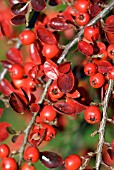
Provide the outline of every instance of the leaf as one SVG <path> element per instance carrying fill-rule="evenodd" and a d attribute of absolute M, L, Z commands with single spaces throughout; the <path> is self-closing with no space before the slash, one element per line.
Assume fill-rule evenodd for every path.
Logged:
<path fill-rule="evenodd" d="M 87 106 L 84 105 L 73 99 L 67 97 L 66 100 L 67 101 L 58 101 L 58 102 L 54 104 L 55 109 L 58 111 L 60 112 L 58 113 L 65 114 L 72 116 L 76 116 L 74 115 L 79 114 L 86 109 L 87 109 Z"/>
<path fill-rule="evenodd" d="M 29 49 L 31 61 L 32 60 L 35 64 L 40 65 L 41 63 L 41 57 L 38 50 L 37 45 L 34 43 L 30 45 L 30 49 Z"/>
<path fill-rule="evenodd" d="M 20 113 L 24 112 L 27 108 L 27 102 L 24 96 L 20 94 L 14 92 L 14 93 L 11 94 L 9 98 L 9 102 L 12 108 L 15 112 Z"/>
<path fill-rule="evenodd" d="M 12 33 L 12 29 L 9 21 L 5 20 L 4 19 L 1 23 L 1 31 L 3 35 L 9 38 L 10 37 Z"/>
<path fill-rule="evenodd" d="M 75 90 L 75 91 L 68 93 L 66 93 L 67 98 L 68 97 L 75 98 L 79 98 L 80 96 L 80 94 L 78 90 Z"/>
<path fill-rule="evenodd" d="M 10 127 L 6 127 L 7 132 L 12 135 L 17 133 L 16 132 L 14 129 L 12 129 L 11 125 Z"/>
<path fill-rule="evenodd" d="M 45 167 L 50 168 L 56 168 L 63 165 L 64 163 L 64 162 L 61 156 L 53 152 L 45 151 L 44 152 L 40 152 L 40 156 L 41 154 L 40 159 L 40 160 L 44 165 Z"/>
<path fill-rule="evenodd" d="M 45 62 L 44 65 L 44 71 L 45 75 L 49 77 L 51 79 L 56 80 L 58 78 L 59 74 L 57 67 L 57 65 L 53 62 L 50 60 L 49 60 Z"/>
<path fill-rule="evenodd" d="M 106 61 L 99 61 L 98 63 L 97 61 L 98 71 L 100 73 L 108 73 L 112 68 L 112 64 L 110 62 Z"/>
<path fill-rule="evenodd" d="M 91 46 L 88 42 L 82 41 L 81 40 L 78 44 L 78 50 L 85 55 L 91 56 L 93 53 L 93 49 L 92 44 Z"/>
<path fill-rule="evenodd" d="M 4 111 L 4 108 L 0 108 L 0 119 Z"/>
<path fill-rule="evenodd" d="M 13 47 L 12 47 L 7 51 L 6 55 L 7 59 L 15 63 L 22 64 L 22 57 L 21 53 L 17 48 Z"/>
<path fill-rule="evenodd" d="M 99 5 L 100 4 L 95 4 L 90 7 L 90 11 L 91 17 L 95 17 L 102 9 Z"/>
<path fill-rule="evenodd" d="M 57 44 L 57 41 L 53 33 L 44 27 L 42 26 L 38 26 L 37 29 L 37 35 L 40 40 L 46 44 L 52 45 Z"/>
<path fill-rule="evenodd" d="M 70 62 L 67 62 L 60 64 L 58 67 L 59 72 L 64 73 L 66 73 L 70 71 Z"/>
<path fill-rule="evenodd" d="M 16 143 L 17 139 L 19 136 L 20 135 L 14 135 L 11 140 L 13 143 Z"/>
<path fill-rule="evenodd" d="M 12 86 L 9 81 L 4 78 L 4 80 L 3 78 L 1 82 L 0 83 L 0 90 L 5 96 L 9 96 L 13 91 L 14 93 L 14 88 Z"/>
<path fill-rule="evenodd" d="M 25 15 L 27 13 L 28 9 L 28 4 L 26 3 L 18 3 L 14 5 L 13 5 L 11 9 L 12 13 L 15 15 Z"/>
<path fill-rule="evenodd" d="M 5 60 L 1 60 L 0 62 L 2 63 L 3 67 L 8 69 L 11 68 L 12 64 L 10 61 Z"/>
<path fill-rule="evenodd" d="M 107 150 L 107 151 L 112 161 L 113 160 L 114 162 L 114 150 L 110 149 Z"/>
<path fill-rule="evenodd" d="M 74 76 L 71 70 L 69 73 L 65 74 L 60 74 L 57 80 L 57 85 L 60 90 L 61 91 L 65 93 L 66 93 L 70 92 L 73 88 L 74 87 L 74 83 L 75 79 L 74 81 Z"/>
<path fill-rule="evenodd" d="M 37 104 L 36 103 L 32 103 L 30 107 L 30 110 L 33 114 L 35 112 L 39 112 L 40 108 L 41 107 Z"/>
<path fill-rule="evenodd" d="M 10 127 L 11 125 L 9 123 L 5 122 L 0 122 L 0 142 L 2 142 L 8 138 L 9 134 L 6 129 L 6 127 Z"/>
<path fill-rule="evenodd" d="M 69 29 L 73 27 L 72 26 L 71 24 L 67 24 L 64 18 L 62 17 L 54 17 L 56 18 L 52 18 L 49 22 L 49 27 L 55 30 L 60 31 L 64 31 Z"/>
<path fill-rule="evenodd" d="M 24 15 L 18 15 L 16 16 L 11 19 L 11 23 L 15 25 L 19 25 L 24 24 L 26 20 Z"/>
<path fill-rule="evenodd" d="M 105 36 L 107 40 L 109 43 L 110 44 L 114 44 L 114 33 L 111 33 L 105 32 Z"/>
<path fill-rule="evenodd" d="M 8 2 L 12 5 L 23 2 L 23 0 L 8 0 Z"/>
<path fill-rule="evenodd" d="M 44 8 L 45 10 L 46 5 L 45 0 L 31 0 L 31 4 L 34 10 L 38 12 L 41 12 Z"/>

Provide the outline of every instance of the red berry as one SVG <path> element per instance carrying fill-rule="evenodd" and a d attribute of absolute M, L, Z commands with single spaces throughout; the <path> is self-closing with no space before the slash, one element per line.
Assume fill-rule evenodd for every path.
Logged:
<path fill-rule="evenodd" d="M 113 61 L 114 57 L 114 44 L 110 44 L 107 49 L 108 57 L 112 59 Z"/>
<path fill-rule="evenodd" d="M 47 44 L 43 45 L 43 47 L 42 52 L 45 57 L 49 59 L 53 58 L 54 57 L 58 54 L 59 50 L 57 46 L 58 45 L 50 45 Z"/>
<path fill-rule="evenodd" d="M 96 75 L 90 76 L 90 85 L 94 88 L 98 88 L 102 87 L 105 82 L 105 76 L 104 78 L 103 74 L 99 73 L 94 74 Z"/>
<path fill-rule="evenodd" d="M 24 163 L 21 167 L 21 169 L 19 170 L 35 170 L 37 168 L 33 167 L 35 166 L 30 164 L 30 166 L 28 163 Z"/>
<path fill-rule="evenodd" d="M 48 94 L 51 99 L 56 99 L 60 98 L 64 95 L 63 91 L 62 93 L 58 87 L 56 82 L 53 82 L 49 88 L 48 89 Z"/>
<path fill-rule="evenodd" d="M 92 41 L 94 41 L 100 38 L 100 31 L 98 27 L 94 26 L 87 26 L 84 30 L 84 36 L 87 40 L 91 42 Z"/>
<path fill-rule="evenodd" d="M 19 64 L 13 64 L 11 68 L 9 68 L 9 72 L 12 78 L 17 79 L 21 79 L 24 75 L 24 68 Z"/>
<path fill-rule="evenodd" d="M 39 152 L 38 148 L 31 146 L 30 146 L 26 148 L 24 152 L 24 158 L 26 161 L 37 162 L 39 158 Z"/>
<path fill-rule="evenodd" d="M 112 79 L 113 81 L 114 79 L 114 65 L 111 70 L 107 73 L 108 78 Z"/>
<path fill-rule="evenodd" d="M 93 63 L 89 63 L 85 65 L 84 68 L 84 73 L 88 76 L 92 76 L 97 73 L 97 65 Z"/>
<path fill-rule="evenodd" d="M 90 19 L 90 15 L 87 13 L 78 13 L 76 16 L 76 22 L 79 26 L 83 26 L 87 24 L 88 23 Z"/>
<path fill-rule="evenodd" d="M 87 122 L 91 124 L 95 124 L 99 122 L 100 122 L 101 118 L 101 114 L 100 109 L 96 106 L 90 106 L 85 110 L 84 115 L 84 117 L 86 121 Z"/>
<path fill-rule="evenodd" d="M 9 158 L 4 158 L 2 161 L 2 170 L 17 170 L 17 164 L 14 158 L 13 158 L 7 157 Z"/>
<path fill-rule="evenodd" d="M 45 129 L 46 129 L 46 135 L 44 139 L 45 141 L 49 141 L 53 139 L 53 137 L 54 139 L 56 135 L 56 131 L 54 127 L 48 124 L 43 124 L 43 127 L 41 128 Z M 42 130 L 43 129 L 41 129 L 41 130 Z"/>
<path fill-rule="evenodd" d="M 87 12 L 89 5 L 89 1 L 87 0 L 77 0 L 75 5 L 74 6 L 75 9 L 80 12 Z"/>
<path fill-rule="evenodd" d="M 68 170 L 75 170 L 79 168 L 81 166 L 82 162 L 80 156 L 79 156 L 75 154 L 71 154 L 73 155 L 69 155 L 65 160 L 65 166 L 67 169 Z"/>
<path fill-rule="evenodd" d="M 25 30 L 21 32 L 19 36 L 20 40 L 23 45 L 29 45 L 33 43 L 34 43 L 34 42 L 36 38 L 36 36 L 34 32 L 30 30 Z"/>
<path fill-rule="evenodd" d="M 32 68 L 35 64 L 32 62 L 26 62 L 24 65 L 25 74 L 28 75 L 29 70 L 32 69 Z"/>
<path fill-rule="evenodd" d="M 0 147 L 0 158 L 2 158 L 2 159 L 8 156 L 10 152 L 10 150 L 8 146 L 9 145 L 3 144 L 1 144 Z"/>
<path fill-rule="evenodd" d="M 40 113 L 40 117 L 44 120 L 53 121 L 56 117 L 56 112 L 54 108 L 52 108 L 54 107 L 50 105 L 46 105 L 46 107 L 45 105 Z"/>

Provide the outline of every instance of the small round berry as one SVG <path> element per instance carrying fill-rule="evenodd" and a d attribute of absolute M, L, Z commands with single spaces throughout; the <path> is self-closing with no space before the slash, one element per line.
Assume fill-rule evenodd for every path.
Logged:
<path fill-rule="evenodd" d="M 25 30 L 21 32 L 19 36 L 20 40 L 23 45 L 29 45 L 35 42 L 36 36 L 34 32 L 30 30 Z"/>
<path fill-rule="evenodd" d="M 80 156 L 79 156 L 75 154 L 71 154 L 73 155 L 69 155 L 65 160 L 65 166 L 67 169 L 68 170 L 75 170 L 79 168 L 81 166 L 82 162 Z"/>
<path fill-rule="evenodd" d="M 17 170 L 17 164 L 14 158 L 8 157 L 9 158 L 4 158 L 1 163 L 2 165 L 2 170 Z"/>
<path fill-rule="evenodd" d="M 84 73 L 88 76 L 92 76 L 97 73 L 97 65 L 93 63 L 87 63 L 84 67 Z"/>
<path fill-rule="evenodd" d="M 96 106 L 90 106 L 85 110 L 84 115 L 84 117 L 87 123 L 88 122 L 90 124 L 95 124 L 99 122 L 100 122 L 101 118 L 101 114 L 100 109 Z"/>
<path fill-rule="evenodd" d="M 24 65 L 25 74 L 28 75 L 28 74 L 30 70 L 31 68 L 32 70 L 32 68 L 35 64 L 32 62 L 26 62 Z"/>
<path fill-rule="evenodd" d="M 90 15 L 87 13 L 77 13 L 76 18 L 76 22 L 79 26 L 83 26 L 87 24 L 88 23 L 90 19 Z"/>
<path fill-rule="evenodd" d="M 87 12 L 87 11 L 89 7 L 89 1 L 87 0 L 77 0 L 74 6 L 75 9 L 80 12 Z"/>
<path fill-rule="evenodd" d="M 24 68 L 19 64 L 13 64 L 11 68 L 9 68 L 9 72 L 11 76 L 11 78 L 17 79 L 21 79 L 24 75 Z"/>
<path fill-rule="evenodd" d="M 43 129 L 46 129 L 46 135 L 44 139 L 45 141 L 49 141 L 53 139 L 53 137 L 54 139 L 56 135 L 56 131 L 54 127 L 48 124 L 43 124 Z M 41 130 L 42 132 L 42 129 Z"/>
<path fill-rule="evenodd" d="M 114 65 L 111 70 L 107 73 L 108 78 L 112 79 L 113 81 L 114 79 Z"/>
<path fill-rule="evenodd" d="M 98 27 L 96 26 L 87 26 L 84 30 L 84 36 L 87 40 L 91 42 L 96 40 L 100 38 L 100 31 Z"/>
<path fill-rule="evenodd" d="M 44 56 L 48 59 L 50 59 L 54 57 L 58 54 L 59 50 L 57 46 L 58 45 L 50 45 L 47 44 L 43 45 L 43 47 L 42 52 Z"/>
<path fill-rule="evenodd" d="M 36 168 L 34 167 L 35 166 L 27 163 L 24 163 L 21 167 L 21 169 L 19 170 L 36 170 Z"/>
<path fill-rule="evenodd" d="M 39 158 L 39 152 L 38 148 L 31 146 L 30 146 L 26 148 L 24 152 L 24 158 L 26 161 L 37 162 Z"/>
<path fill-rule="evenodd" d="M 0 147 L 0 158 L 2 158 L 2 159 L 8 156 L 10 152 L 10 150 L 8 146 L 9 145 L 3 144 L 1 144 Z"/>
<path fill-rule="evenodd" d="M 90 85 L 94 88 L 99 88 L 103 86 L 105 82 L 105 76 L 104 78 L 103 74 L 99 73 L 94 74 L 96 75 L 90 76 Z"/>
<path fill-rule="evenodd" d="M 110 44 L 107 49 L 108 57 L 112 59 L 114 59 L 114 44 Z"/>
<path fill-rule="evenodd" d="M 54 107 L 50 105 L 46 105 L 46 107 L 45 105 L 40 113 L 40 117 L 44 120 L 53 121 L 56 117 L 56 112 L 54 108 L 52 108 Z"/>

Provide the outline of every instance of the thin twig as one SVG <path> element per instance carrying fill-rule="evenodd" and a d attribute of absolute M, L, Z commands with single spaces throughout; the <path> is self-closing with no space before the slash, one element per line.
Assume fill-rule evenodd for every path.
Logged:
<path fill-rule="evenodd" d="M 113 80 L 109 80 L 109 83 L 108 88 L 106 92 L 106 94 L 104 98 L 102 112 L 103 110 L 103 114 L 102 119 L 100 124 L 99 133 L 99 141 L 97 146 L 96 157 L 96 170 L 99 170 L 100 169 L 100 165 L 102 160 L 102 153 L 103 147 L 105 140 L 105 130 L 107 119 L 107 113 L 109 101 L 111 94 L 111 93 L 113 89 Z"/>

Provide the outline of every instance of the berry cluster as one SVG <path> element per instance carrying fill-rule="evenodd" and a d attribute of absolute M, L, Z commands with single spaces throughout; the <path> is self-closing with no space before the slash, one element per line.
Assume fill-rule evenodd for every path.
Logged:
<path fill-rule="evenodd" d="M 56 168 L 60 167 L 67 170 L 88 169 L 89 163 L 88 163 L 95 155 L 96 159 L 95 168 L 99 170 L 101 164 L 106 167 L 112 167 L 103 161 L 102 158 L 103 147 L 106 145 L 108 147 L 107 152 L 112 160 L 114 161 L 114 140 L 111 144 L 106 142 L 105 141 L 105 129 L 107 121 L 114 124 L 113 118 L 109 120 L 107 112 L 110 100 L 113 99 L 113 92 L 114 68 L 113 64 L 114 56 L 114 17 L 112 9 L 114 2 L 107 3 L 106 1 L 98 0 L 92 1 L 94 0 L 67 0 L 65 5 L 62 0 L 47 1 L 31 0 L 30 1 L 24 0 L 8 0 L 11 7 L 12 16 L 11 23 L 15 25 L 26 24 L 26 29 L 22 31 L 19 35 L 15 46 L 9 48 L 6 54 L 6 59 L 1 61 L 5 71 L 5 74 L 0 76 L 0 91 L 8 100 L 10 107 L 16 112 L 21 114 L 28 113 L 30 114 L 30 121 L 25 129 L 17 132 L 8 124 L 5 128 L 9 134 L 13 135 L 12 142 L 16 143 L 16 141 L 20 135 L 24 135 L 24 139 L 19 149 L 14 152 L 10 151 L 10 147 L 4 143 L 0 144 L 0 157 L 2 170 L 35 170 L 35 164 L 39 161 L 47 168 Z M 39 146 L 45 142 L 49 142 L 55 138 L 60 127 L 60 119 L 65 116 L 77 118 L 81 113 L 86 124 L 95 124 L 99 125 L 99 129 L 93 134 L 99 134 L 99 139 L 96 151 L 94 152 L 87 153 L 83 156 L 73 153 L 69 155 L 64 159 L 58 153 L 47 151 L 40 151 Z M 79 82 L 81 81 L 75 75 L 73 65 L 74 64 L 72 59 L 65 58 L 70 50 L 72 54 L 77 53 L 83 56 L 84 60 L 81 64 L 85 73 L 83 77 L 89 76 L 89 88 L 97 89 L 101 91 L 100 97 L 101 99 L 101 103 L 90 103 L 90 100 L 86 100 L 87 98 L 83 86 L 81 89 Z M 3 30 L 3 22 L 2 20 L 1 29 L 4 36 L 9 37 L 6 30 L 7 24 Z M 10 76 L 10 83 L 5 77 L 6 71 Z M 62 44 L 62 38 L 70 42 L 66 45 L 66 42 Z M 7 134 L 5 138 L 0 138 L 0 141 L 3 142 L 8 137 Z M 76 50 L 74 50 L 70 49 L 77 43 Z M 105 20 L 104 18 L 109 10 L 111 11 Z M 17 154 L 18 156 L 18 160 L 14 159 Z M 23 52 L 22 47 L 27 51 Z M 56 5 L 58 7 L 55 12 Z M 14 43 L 12 37 L 12 45 Z"/>

